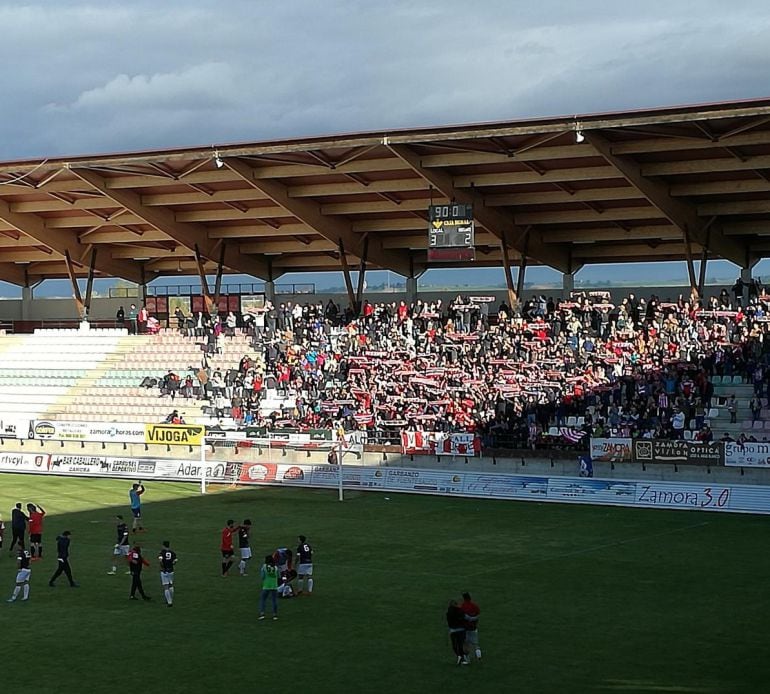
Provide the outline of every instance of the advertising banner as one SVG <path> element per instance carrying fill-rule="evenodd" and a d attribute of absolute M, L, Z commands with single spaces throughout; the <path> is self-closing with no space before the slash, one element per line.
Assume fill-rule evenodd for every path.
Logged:
<path fill-rule="evenodd" d="M 47 420 L 34 420 L 29 427 L 28 435 L 30 439 L 82 441 L 84 442 L 127 443 L 145 443 L 145 425 L 140 423 L 105 423 Z"/>
<path fill-rule="evenodd" d="M 634 456 L 637 462 L 650 463 L 681 464 L 710 465 L 724 465 L 723 444 L 719 442 L 704 443 L 679 440 L 636 440 L 634 444 Z"/>
<path fill-rule="evenodd" d="M 730 466 L 759 467 L 770 467 L 770 443 L 761 442 L 746 442 L 742 444 L 735 442 L 726 442 L 724 445 L 725 465 Z"/>
<path fill-rule="evenodd" d="M 468 456 L 470 457 L 480 455 L 480 440 L 472 433 L 453 433 L 449 434 L 437 434 L 436 438 L 435 453 L 440 456 L 446 455 L 455 456 Z"/>
<path fill-rule="evenodd" d="M 20 419 L 4 417 L 0 422 L 0 438 L 26 438 L 30 427 L 30 419 Z"/>
<path fill-rule="evenodd" d="M 471 457 L 480 455 L 480 440 L 474 433 L 453 433 L 410 431 L 401 433 L 402 453 L 412 454 L 460 456 Z"/>
<path fill-rule="evenodd" d="M 15 453 L 4 453 L 0 455 L 0 470 L 5 471 L 30 472 L 38 472 L 45 473 L 49 471 L 50 457 L 48 454 Z"/>
<path fill-rule="evenodd" d="M 541 477 L 524 475 L 345 465 L 342 470 L 344 488 L 484 498 L 624 506 L 633 507 L 770 514 L 770 487 L 760 486 L 605 479 L 570 477 Z M 198 482 L 204 471 L 199 461 L 175 459 L 129 458 L 21 453 L 0 454 L 0 471 L 29 473 Z M 331 488 L 337 486 L 340 470 L 337 465 L 215 462 L 205 463 L 206 480 L 247 484 L 266 484 Z"/>
<path fill-rule="evenodd" d="M 593 462 L 605 462 L 628 463 L 632 462 L 632 439 L 628 438 L 591 438 L 590 445 L 590 456 Z"/>
<path fill-rule="evenodd" d="M 203 472 L 200 462 L 183 459 L 129 458 L 65 455 L 3 454 L 0 458 L 0 472 L 30 472 L 65 475 L 108 477 L 122 477 L 134 479 L 142 479 L 171 480 L 196 482 L 200 480 Z M 237 481 L 238 463 L 212 461 L 205 464 L 206 479 L 210 481 Z"/>
<path fill-rule="evenodd" d="M 201 425 L 171 424 L 145 424 L 145 436 L 144 443 L 151 444 L 181 445 L 190 446 L 200 446 L 205 434 L 205 427 Z"/>
<path fill-rule="evenodd" d="M 269 441 L 277 445 L 287 444 L 288 445 L 303 445 L 320 442 L 332 441 L 334 432 L 330 429 L 312 429 L 305 431 L 294 428 L 282 428 L 269 430 L 265 427 L 247 427 L 244 432 L 228 432 L 227 438 L 231 438 L 230 434 L 235 433 L 245 435 L 245 438 L 262 440 L 266 442 Z"/>

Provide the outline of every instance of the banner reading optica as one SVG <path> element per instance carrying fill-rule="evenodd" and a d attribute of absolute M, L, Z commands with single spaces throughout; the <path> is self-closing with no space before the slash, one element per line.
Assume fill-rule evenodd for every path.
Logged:
<path fill-rule="evenodd" d="M 683 440 L 635 440 L 634 445 L 634 457 L 637 462 L 648 463 L 688 464 L 701 465 L 722 465 L 724 460 L 723 449 L 723 444 L 719 442 L 702 443 Z"/>
<path fill-rule="evenodd" d="M 143 442 L 149 444 L 157 444 L 199 446 L 201 443 L 205 434 L 205 428 L 203 425 L 169 424 L 147 424 L 145 427 L 145 437 Z"/>

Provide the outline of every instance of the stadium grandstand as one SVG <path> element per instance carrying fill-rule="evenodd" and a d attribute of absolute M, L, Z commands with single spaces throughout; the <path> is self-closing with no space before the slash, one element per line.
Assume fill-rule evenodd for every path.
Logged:
<path fill-rule="evenodd" d="M 770 298 L 751 270 L 770 250 L 770 99 L 685 107 L 171 150 L 0 163 L 0 279 L 22 286 L 22 299 L 0 307 L 7 334 L 0 339 L 0 411 L 6 432 L 21 436 L 38 421 L 119 422 L 185 422 L 229 429 L 364 431 L 369 443 L 420 451 L 422 436 L 471 435 L 475 450 L 587 449 L 589 439 L 720 441 L 764 441 L 770 434 L 770 379 L 766 342 Z M 574 274 L 587 263 L 685 260 L 690 284 L 683 297 L 574 291 Z M 420 296 L 417 280 L 426 269 L 441 267 L 503 267 L 508 288 L 500 295 Z M 287 272 L 342 271 L 347 291 L 342 297 L 304 294 L 275 284 Z M 32 292 L 37 282 L 68 277 L 74 299 L 66 315 L 51 316 Z M 525 296 L 524 277 L 530 265 L 546 265 L 564 273 L 559 296 Z M 387 269 L 406 277 L 405 296 L 386 300 L 365 293 L 366 270 Z M 711 259 L 726 259 L 742 268 L 737 284 L 708 297 L 705 268 Z M 136 296 L 93 298 L 95 278 L 119 278 L 137 284 Z M 197 274 L 201 290 L 152 287 L 157 277 Z M 260 280 L 234 292 L 222 279 L 233 272 Z"/>

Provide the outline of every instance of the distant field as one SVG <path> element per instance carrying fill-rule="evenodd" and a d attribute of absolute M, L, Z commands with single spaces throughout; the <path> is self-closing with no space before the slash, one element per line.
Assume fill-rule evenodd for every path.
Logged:
<path fill-rule="evenodd" d="M 0 683 L 4 692 L 303 692 L 662 692 L 768 692 L 770 520 L 756 516 L 453 499 L 351 492 L 345 504 L 335 501 L 335 491 L 262 488 L 200 495 L 194 484 L 148 483 L 145 518 L 149 532 L 140 538 L 153 565 L 143 579 L 155 601 L 128 602 L 130 576 L 108 576 L 114 532 L 113 513 L 128 514 L 126 481 L 0 475 L 0 508 L 7 526 L 15 501 L 41 503 L 49 512 L 45 535 L 47 557 L 33 565 L 31 601 L 0 605 Z M 282 602 L 279 622 L 257 622 L 258 558 L 281 544 L 295 545 L 297 533 L 305 533 L 316 550 L 316 594 Z M 443 619 L 447 601 L 467 588 L 482 607 L 481 635 L 485 661 L 466 668 L 455 667 Z M 254 564 L 248 577 L 219 577 L 219 532 L 227 518 L 253 520 Z M 179 556 L 175 609 L 163 606 L 154 559 L 163 539 L 169 539 Z M 82 588 L 46 587 L 55 565 L 54 537 L 65 528 L 72 531 L 73 568 Z M 0 559 L 0 597 L 9 597 L 16 565 L 5 548 Z"/>

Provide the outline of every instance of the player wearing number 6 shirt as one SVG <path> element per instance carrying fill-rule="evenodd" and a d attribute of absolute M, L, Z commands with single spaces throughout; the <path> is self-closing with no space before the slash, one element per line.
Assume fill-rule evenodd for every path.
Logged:
<path fill-rule="evenodd" d="M 9 603 L 16 601 L 19 593 L 23 591 L 22 601 L 26 601 L 29 597 L 29 582 L 31 574 L 30 564 L 31 560 L 30 553 L 26 550 L 20 548 L 17 558 L 18 567 L 14 589 L 12 595 L 8 600 Z"/>
<path fill-rule="evenodd" d="M 174 566 L 177 561 L 176 553 L 170 549 L 170 545 L 169 541 L 164 541 L 160 552 L 158 558 L 160 565 L 160 576 L 166 602 L 168 607 L 173 607 L 174 587 Z"/>
<path fill-rule="evenodd" d="M 305 535 L 298 535 L 299 544 L 296 551 L 298 566 L 297 565 L 298 585 L 298 594 L 303 594 L 304 580 L 307 577 L 308 594 L 312 594 L 314 582 L 312 577 L 313 575 L 313 562 L 312 558 L 313 552 L 312 548 L 306 540 Z"/>

